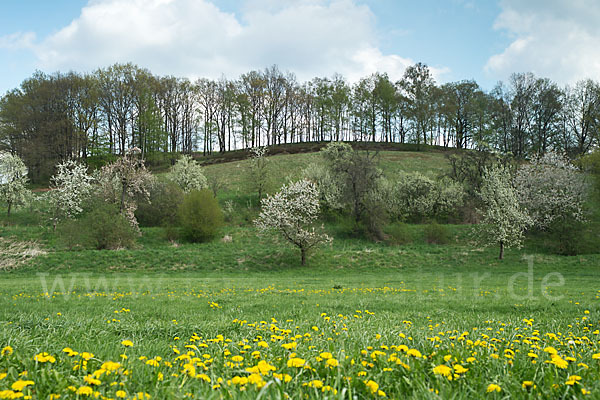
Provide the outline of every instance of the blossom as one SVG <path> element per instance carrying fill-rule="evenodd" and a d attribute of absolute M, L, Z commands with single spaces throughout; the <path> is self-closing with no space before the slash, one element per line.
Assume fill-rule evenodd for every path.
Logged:
<path fill-rule="evenodd" d="M 5 346 L 0 352 L 0 356 L 5 357 L 3 356 L 12 355 L 13 353 L 13 348 L 10 346 Z"/>
<path fill-rule="evenodd" d="M 304 359 L 300 358 L 292 358 L 287 361 L 287 366 L 290 367 L 303 367 L 306 363 L 306 361 Z"/>
<path fill-rule="evenodd" d="M 499 385 L 492 383 L 490 384 L 489 384 L 486 391 L 489 393 L 492 392 L 499 392 L 501 391 L 501 387 Z"/>
<path fill-rule="evenodd" d="M 439 365 L 434 368 L 433 369 L 433 373 L 437 375 L 441 375 L 450 378 L 452 377 L 452 368 L 442 364 L 443 365 Z"/>
<path fill-rule="evenodd" d="M 30 386 L 35 384 L 34 381 L 28 380 L 18 380 L 11 385 L 11 389 L 14 391 L 22 391 L 25 387 Z"/>
<path fill-rule="evenodd" d="M 133 342 L 130 340 L 124 340 L 120 343 L 124 346 L 127 347 L 131 347 L 133 346 Z"/>

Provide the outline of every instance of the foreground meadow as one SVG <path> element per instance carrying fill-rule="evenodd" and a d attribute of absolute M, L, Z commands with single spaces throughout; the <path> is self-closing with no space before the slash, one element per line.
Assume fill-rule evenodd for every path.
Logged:
<path fill-rule="evenodd" d="M 126 272 L 102 274 L 59 272 L 37 274 L 33 271 L 4 275 L 0 285 L 0 398 L 107 398 L 173 399 L 186 398 L 567 398 L 600 398 L 600 353 L 598 265 L 596 258 L 568 258 L 563 267 L 537 256 L 532 262 L 516 259 L 504 266 L 453 265 L 445 271 L 435 267 L 375 268 L 367 272 L 354 268 L 343 270 L 313 268 L 278 270 L 270 272 Z"/>

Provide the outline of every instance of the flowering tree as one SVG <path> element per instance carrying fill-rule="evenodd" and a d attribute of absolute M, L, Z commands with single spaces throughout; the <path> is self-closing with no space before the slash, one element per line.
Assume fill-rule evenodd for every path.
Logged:
<path fill-rule="evenodd" d="M 16 155 L 9 153 L 3 151 L 0 155 L 0 200 L 7 204 L 7 215 L 10 216 L 11 209 L 15 205 L 24 204 L 26 201 L 30 192 L 26 187 L 27 179 L 27 168 L 21 159 Z"/>
<path fill-rule="evenodd" d="M 152 176 L 146 169 L 143 161 L 138 155 L 142 152 L 137 148 L 128 149 L 124 156 L 111 164 L 105 166 L 100 170 L 99 179 L 101 195 L 107 201 L 119 204 L 120 213 L 126 217 L 135 229 L 139 229 L 135 214 L 137 207 L 137 198 L 140 196 L 146 199 L 150 198 L 149 197 L 148 187 L 152 181 Z"/>
<path fill-rule="evenodd" d="M 281 190 L 273 196 L 268 196 L 261 201 L 262 210 L 255 223 L 260 230 L 264 232 L 273 231 L 277 232 L 286 240 L 300 249 L 302 266 L 306 264 L 306 255 L 308 251 L 319 244 L 331 241 L 330 237 L 325 234 L 316 231 L 314 224 L 319 215 L 320 210 L 319 201 L 319 192 L 315 184 L 307 180 L 301 180 L 284 186 Z"/>
<path fill-rule="evenodd" d="M 170 179 L 179 185 L 185 193 L 188 193 L 195 190 L 200 190 L 208 188 L 207 180 L 203 173 L 200 165 L 190 156 L 183 155 L 172 168 L 170 172 Z"/>
<path fill-rule="evenodd" d="M 483 181 L 479 194 L 484 205 L 483 218 L 479 231 L 480 237 L 486 245 L 499 244 L 500 248 L 499 259 L 503 259 L 504 248 L 513 246 L 520 247 L 526 230 L 531 223 L 531 219 L 519 205 L 517 193 L 511 183 L 511 176 L 508 170 L 502 166 L 497 166 L 485 170 Z"/>
<path fill-rule="evenodd" d="M 588 191 L 588 187 L 583 174 L 564 157 L 555 153 L 548 153 L 544 156 L 534 158 L 531 162 L 520 167 L 516 174 L 514 181 L 519 202 L 523 208 L 527 210 L 532 219 L 533 227 L 542 230 L 548 229 L 556 221 L 571 220 L 581 222 L 585 222 L 584 205 Z"/>
<path fill-rule="evenodd" d="M 82 204 L 84 200 L 91 192 L 93 187 L 92 183 L 93 179 L 91 175 L 88 175 L 86 166 L 70 160 L 57 165 L 57 172 L 51 179 L 52 189 L 48 194 L 52 212 L 52 220 L 54 229 L 60 220 L 67 218 L 73 218 L 83 211 Z"/>

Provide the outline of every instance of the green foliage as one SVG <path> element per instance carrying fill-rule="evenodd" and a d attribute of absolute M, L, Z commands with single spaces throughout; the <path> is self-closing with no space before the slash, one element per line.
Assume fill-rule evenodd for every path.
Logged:
<path fill-rule="evenodd" d="M 218 203 L 210 190 L 205 189 L 200 191 L 193 191 L 186 195 L 178 211 L 182 237 L 186 240 L 192 242 L 205 242 L 211 240 L 216 236 L 223 224 L 223 215 Z"/>
<path fill-rule="evenodd" d="M 384 228 L 384 232 L 387 236 L 386 241 L 391 244 L 396 245 L 402 245 L 410 243 L 413 241 L 412 235 L 408 227 L 405 223 L 401 222 L 396 222 L 389 225 Z"/>
<path fill-rule="evenodd" d="M 156 180 L 151 186 L 149 190 L 149 198 L 139 202 L 135 215 L 140 225 L 145 227 L 156 226 L 170 226 L 177 225 L 178 221 L 178 216 L 177 211 L 184 198 L 184 194 L 181 188 L 175 182 Z"/>
<path fill-rule="evenodd" d="M 131 248 L 135 246 L 137 234 L 126 217 L 121 214 L 116 206 L 102 201 L 94 201 L 91 206 L 91 211 L 87 212 L 80 219 L 66 221 L 58 226 L 57 231 L 60 243 L 68 249 L 82 249 L 91 248 L 99 250 L 110 250 L 126 248 Z"/>
<path fill-rule="evenodd" d="M 426 225 L 424 231 L 425 241 L 428 243 L 441 245 L 449 243 L 450 239 L 450 234 L 447 228 L 443 225 L 434 222 Z"/>

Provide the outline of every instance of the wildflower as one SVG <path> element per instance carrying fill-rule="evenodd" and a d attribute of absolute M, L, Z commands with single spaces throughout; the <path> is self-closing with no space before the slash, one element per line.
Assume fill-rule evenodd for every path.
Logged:
<path fill-rule="evenodd" d="M 268 343 L 264 341 L 259 341 L 261 342 L 258 342 L 257 346 L 263 348 L 267 348 L 269 347 Z"/>
<path fill-rule="evenodd" d="M 327 360 L 328 359 L 330 359 L 334 356 L 330 353 L 328 352 L 324 352 L 319 354 L 320 357 Z"/>
<path fill-rule="evenodd" d="M 316 388 L 318 389 L 322 388 L 324 384 L 323 383 L 321 380 L 313 380 L 306 384 L 310 387 Z"/>
<path fill-rule="evenodd" d="M 572 386 L 576 384 L 582 379 L 581 376 L 574 375 L 570 375 L 565 383 L 567 385 Z"/>
<path fill-rule="evenodd" d="M 499 392 L 501 391 L 501 387 L 499 385 L 492 383 L 493 384 L 489 384 L 489 386 L 487 388 L 487 393 L 495 392 Z"/>
<path fill-rule="evenodd" d="M 331 358 L 326 361 L 326 366 L 330 367 L 331 368 L 339 366 L 339 361 L 337 359 Z"/>
<path fill-rule="evenodd" d="M 421 358 L 422 356 L 422 355 L 418 350 L 414 349 L 411 349 L 407 351 L 407 355 L 412 356 L 417 358 Z"/>
<path fill-rule="evenodd" d="M 44 353 L 40 353 L 35 356 L 34 355 L 34 360 L 40 363 L 47 363 L 45 362 L 53 363 L 56 361 L 54 357 L 46 352 L 42 352 Z"/>
<path fill-rule="evenodd" d="M 274 366 L 263 360 L 261 360 L 256 366 L 252 367 L 246 369 L 247 372 L 254 373 L 258 373 L 262 375 L 268 375 L 271 371 L 275 371 L 276 369 Z"/>
<path fill-rule="evenodd" d="M 374 394 L 378 392 L 379 386 L 377 383 L 372 380 L 368 380 L 370 381 L 365 382 L 365 384 L 370 391 Z"/>
<path fill-rule="evenodd" d="M 84 360 L 88 361 L 95 356 L 94 355 L 93 353 L 84 352 L 80 355 Z"/>
<path fill-rule="evenodd" d="M 296 342 L 293 342 L 289 343 L 285 343 L 281 345 L 281 346 L 287 350 L 291 350 L 296 348 L 297 347 L 297 343 Z"/>
<path fill-rule="evenodd" d="M 97 379 L 93 378 L 93 376 L 91 375 L 87 375 L 89 376 L 84 377 L 84 381 L 89 384 L 92 385 L 100 385 L 101 383 L 101 381 Z"/>
<path fill-rule="evenodd" d="M 3 356 L 11 355 L 14 353 L 13 348 L 10 346 L 5 346 L 0 352 L 0 356 L 5 357 Z"/>
<path fill-rule="evenodd" d="M 437 367 L 433 368 L 433 373 L 437 375 L 441 375 L 449 378 L 450 380 L 452 376 L 452 369 L 449 367 L 445 365 L 438 365 Z"/>
<path fill-rule="evenodd" d="M 87 386 L 83 386 L 78 389 L 77 388 L 76 394 L 79 395 L 89 396 L 93 394 L 93 390 L 91 387 Z"/>
<path fill-rule="evenodd" d="M 533 381 L 524 381 L 523 380 L 522 385 L 523 388 L 528 390 L 532 388 L 535 388 L 536 386 Z"/>
<path fill-rule="evenodd" d="M 553 364 L 557 367 L 562 369 L 566 369 L 568 365 L 568 362 L 560 357 L 559 355 L 552 355 L 552 358 L 550 362 L 549 363 Z"/>
<path fill-rule="evenodd" d="M 11 389 L 14 391 L 22 391 L 25 387 L 29 386 L 34 385 L 34 382 L 30 380 L 18 380 L 11 385 Z"/>
<path fill-rule="evenodd" d="M 287 361 L 287 366 L 290 367 L 295 367 L 297 368 L 302 367 L 304 366 L 306 362 L 304 359 L 298 358 L 292 358 Z"/>
<path fill-rule="evenodd" d="M 117 398 L 125 398 L 127 395 L 128 394 L 124 391 L 122 390 L 118 390 L 120 391 L 117 391 L 115 395 L 116 395 Z"/>
<path fill-rule="evenodd" d="M 127 347 L 131 347 L 133 346 L 133 342 L 130 340 L 124 340 L 120 343 L 124 346 Z"/>
<path fill-rule="evenodd" d="M 240 362 L 244 360 L 244 358 L 242 356 L 238 355 L 234 356 L 230 359 L 234 362 Z"/>

